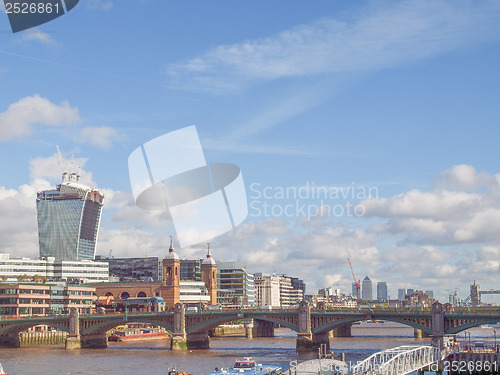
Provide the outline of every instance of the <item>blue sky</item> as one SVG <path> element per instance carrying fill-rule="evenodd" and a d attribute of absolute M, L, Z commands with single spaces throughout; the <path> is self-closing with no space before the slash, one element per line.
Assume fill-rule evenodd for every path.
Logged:
<path fill-rule="evenodd" d="M 327 206 L 361 205 L 364 213 L 358 217 L 344 215 L 258 215 L 253 209 L 244 224 L 213 241 L 214 258 L 242 261 L 251 272 L 278 272 L 304 278 L 313 292 L 317 287 L 338 286 L 349 292 L 351 279 L 346 256 L 350 256 L 359 277 L 388 282 L 390 295 L 396 297 L 398 288 L 434 289 L 438 297 L 458 288 L 464 298 L 474 277 L 484 289 L 498 288 L 500 281 L 500 179 L 498 161 L 500 77 L 500 3 L 493 1 L 383 1 L 164 1 L 146 0 L 126 1 L 82 0 L 71 12 L 45 25 L 12 35 L 6 14 L 0 15 L 0 249 L 16 256 L 38 256 L 34 192 L 58 183 L 60 171 L 55 153 L 58 144 L 67 160 L 73 153 L 81 165 L 84 181 L 102 189 L 106 195 L 97 253 L 119 256 L 163 255 L 174 229 L 168 212 L 142 211 L 133 204 L 126 160 L 133 149 L 164 133 L 196 124 L 207 161 L 234 163 L 241 168 L 250 204 L 276 206 L 278 210 L 288 204 Z M 329 188 L 377 189 L 377 196 L 342 199 L 289 198 L 256 198 L 255 190 L 296 189 L 313 186 Z M 197 257 L 203 254 L 203 245 L 178 250 L 181 257 Z"/>

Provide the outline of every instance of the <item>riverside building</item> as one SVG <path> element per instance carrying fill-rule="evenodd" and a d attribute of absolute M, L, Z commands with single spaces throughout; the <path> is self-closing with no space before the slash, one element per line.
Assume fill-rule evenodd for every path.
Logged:
<path fill-rule="evenodd" d="M 45 278 L 49 281 L 58 281 L 83 283 L 98 282 L 107 282 L 109 278 L 108 263 L 85 260 L 57 260 L 53 257 L 45 257 L 40 259 L 18 258 L 10 258 L 10 254 L 0 253 L 0 281 L 7 282 L 17 282 L 21 279 L 33 279 L 33 277 L 38 277 Z"/>
<path fill-rule="evenodd" d="M 19 284 L 0 284 L 0 315 L 27 315 L 68 314 L 70 308 L 77 308 L 82 314 L 86 314 L 90 313 L 94 302 L 97 298 L 95 295 L 95 288 L 81 285 L 77 286 L 68 286 L 63 284 L 47 285 L 17 283 Z"/>

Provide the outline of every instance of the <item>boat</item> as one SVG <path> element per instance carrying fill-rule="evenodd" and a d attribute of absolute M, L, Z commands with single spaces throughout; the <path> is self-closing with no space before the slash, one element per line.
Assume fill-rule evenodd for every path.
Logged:
<path fill-rule="evenodd" d="M 117 341 L 121 342 L 130 341 L 141 340 L 160 339 L 164 339 L 169 337 L 169 333 L 159 328 L 126 328 L 124 329 L 117 329 L 108 337 L 108 341 Z"/>
<path fill-rule="evenodd" d="M 243 360 L 237 360 L 232 368 L 223 368 L 219 369 L 217 368 L 212 372 L 205 375 L 223 375 L 221 374 L 229 375 L 233 374 L 264 375 L 277 375 L 282 374 L 281 367 L 273 365 L 269 365 L 257 364 L 256 361 L 248 357 Z"/>

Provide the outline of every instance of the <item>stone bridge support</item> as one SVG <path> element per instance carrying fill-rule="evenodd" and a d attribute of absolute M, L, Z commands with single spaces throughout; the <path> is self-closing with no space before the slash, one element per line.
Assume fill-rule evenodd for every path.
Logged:
<path fill-rule="evenodd" d="M 432 305 L 432 345 L 443 350 L 444 346 L 443 340 L 445 333 L 444 310 L 443 304 L 437 302 Z"/>
<path fill-rule="evenodd" d="M 189 349 L 209 349 L 210 347 L 210 341 L 209 337 L 208 332 L 197 332 L 193 333 L 187 334 L 186 339 L 186 348 Z"/>
<path fill-rule="evenodd" d="M 14 333 L 9 333 L 1 334 L 0 337 L 0 346 L 3 347 L 12 347 L 17 348 L 21 346 L 20 341 L 20 336 L 18 332 L 12 332 Z"/>
<path fill-rule="evenodd" d="M 330 350 L 330 341 L 329 332 L 321 332 L 323 333 L 319 333 L 313 334 L 313 349 L 315 349 L 320 348 L 322 344 L 326 345 L 326 350 Z"/>
<path fill-rule="evenodd" d="M 75 308 L 71 308 L 70 311 L 69 332 L 65 342 L 65 348 L 69 350 L 70 349 L 80 349 L 82 346 L 80 334 L 80 330 L 79 311 Z"/>
<path fill-rule="evenodd" d="M 317 349 L 317 348 L 313 341 L 313 337 L 311 327 L 311 321 L 310 308 L 309 303 L 305 301 L 301 301 L 299 304 L 298 313 L 298 330 L 297 335 L 296 349 L 298 352 L 309 351 L 313 351 Z"/>
<path fill-rule="evenodd" d="M 101 334 L 85 335 L 81 336 L 80 342 L 81 348 L 98 349 L 104 349 L 108 347 L 108 339 L 105 332 Z M 67 345 L 66 348 L 68 349 Z"/>
<path fill-rule="evenodd" d="M 174 332 L 172 333 L 171 344 L 171 350 L 185 350 L 188 348 L 187 343 L 187 338 L 185 326 L 185 316 L 184 305 L 181 303 L 176 303 L 174 307 Z M 208 332 L 207 337 L 208 339 Z"/>
<path fill-rule="evenodd" d="M 254 320 L 252 333 L 253 337 L 274 337 L 274 324 L 275 323 L 266 321 L 255 319 Z"/>
<path fill-rule="evenodd" d="M 254 323 L 244 323 L 245 335 L 246 338 L 253 338 L 254 336 Z"/>
<path fill-rule="evenodd" d="M 352 323 L 334 328 L 332 331 L 330 331 L 332 337 L 352 337 L 351 329 L 352 327 Z"/>

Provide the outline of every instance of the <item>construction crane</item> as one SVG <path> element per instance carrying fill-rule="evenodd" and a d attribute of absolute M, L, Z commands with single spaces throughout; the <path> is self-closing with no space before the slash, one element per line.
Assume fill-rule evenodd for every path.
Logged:
<path fill-rule="evenodd" d="M 351 270 L 354 281 L 356 288 L 356 295 L 357 305 L 359 305 L 359 300 L 360 284 L 360 280 L 356 278 L 350 259 L 348 257 L 348 260 Z"/>

